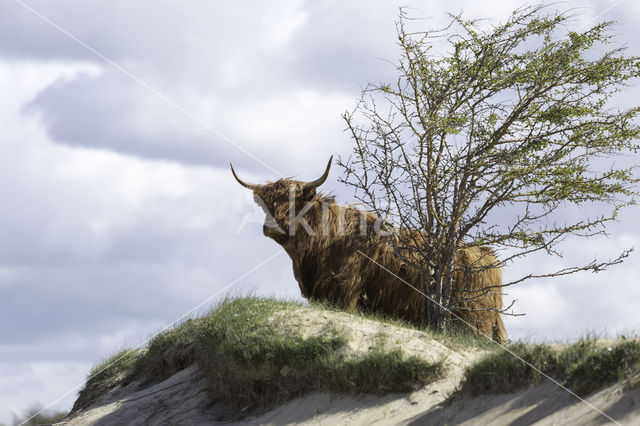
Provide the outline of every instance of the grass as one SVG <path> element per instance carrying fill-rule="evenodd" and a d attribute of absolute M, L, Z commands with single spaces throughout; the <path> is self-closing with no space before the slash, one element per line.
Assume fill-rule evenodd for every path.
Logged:
<path fill-rule="evenodd" d="M 140 350 L 129 349 L 125 348 L 115 354 L 92 368 L 89 374 L 88 384 L 98 383 L 118 379 L 116 378 L 129 370 L 139 358 Z"/>
<path fill-rule="evenodd" d="M 188 320 L 154 337 L 144 349 L 124 349 L 93 368 L 73 410 L 89 406 L 96 398 L 115 386 L 136 383 L 141 387 L 162 381 L 183 369 L 195 364 L 207 382 L 211 400 L 221 401 L 230 408 L 229 418 L 262 412 L 282 402 L 309 392 L 319 391 L 356 394 L 379 394 L 412 391 L 442 377 L 445 370 L 443 361 L 429 362 L 417 357 L 408 357 L 399 350 L 385 349 L 385 342 L 395 336 L 381 332 L 374 338 L 373 346 L 366 354 L 356 357 L 348 355 L 346 336 L 329 323 L 319 335 L 305 337 L 285 322 L 286 315 L 274 316 L 276 312 L 302 308 L 303 304 L 268 298 L 247 297 L 225 300 L 205 316 Z M 442 334 L 425 331 L 430 336 L 451 349 L 480 350 L 488 353 L 468 369 L 454 397 L 514 392 L 527 387 L 538 385 L 547 380 L 536 368 L 545 373 L 580 395 L 586 395 L 608 384 L 640 372 L 640 340 L 623 338 L 607 344 L 589 337 L 571 345 L 557 345 L 516 343 L 508 346 L 509 350 L 536 367 L 531 367 L 486 339 L 459 327 L 453 327 Z M 410 324 L 372 314 L 358 314 L 366 318 L 401 327 L 416 328 Z M 319 310 L 336 310 L 325 304 L 314 302 L 304 309 Z"/>
<path fill-rule="evenodd" d="M 162 381 L 188 366 L 196 364 L 207 381 L 212 399 L 224 401 L 235 414 L 261 412 L 281 402 L 312 391 L 378 394 L 409 391 L 422 386 L 442 376 L 444 369 L 443 361 L 432 363 L 416 357 L 406 357 L 400 350 L 385 350 L 382 343 L 375 345 L 365 356 L 354 358 L 346 355 L 347 338 L 336 329 L 329 327 L 322 334 L 305 338 L 298 332 L 285 328 L 269 319 L 278 311 L 298 308 L 300 304 L 272 299 L 248 297 L 225 301 L 205 316 L 185 321 L 174 328 L 155 336 L 144 350 L 125 349 L 94 368 L 73 410 L 88 406 L 105 388 L 137 382 L 146 385 Z"/>
<path fill-rule="evenodd" d="M 427 327 L 423 327 L 401 319 L 392 317 L 378 312 L 358 312 L 353 314 L 366 319 L 381 322 L 399 327 L 417 330 L 427 334 L 432 338 L 449 348 L 454 350 L 471 348 L 485 350 L 492 350 L 497 348 L 497 344 L 491 341 L 484 336 L 470 330 L 468 325 L 452 321 L 444 332 L 435 332 L 431 329 Z M 313 308 L 345 313 L 345 311 L 325 301 L 309 301 L 309 306 Z"/>
<path fill-rule="evenodd" d="M 530 364 L 581 396 L 585 396 L 592 392 L 640 371 L 640 341 L 636 339 L 620 339 L 608 345 L 588 337 L 578 342 L 560 348 L 543 344 L 529 344 L 521 343 L 513 344 L 508 347 L 511 351 Z M 458 395 L 470 396 L 513 392 L 531 386 L 538 385 L 547 380 L 542 374 L 508 352 L 500 350 L 492 352 L 466 370 Z"/>

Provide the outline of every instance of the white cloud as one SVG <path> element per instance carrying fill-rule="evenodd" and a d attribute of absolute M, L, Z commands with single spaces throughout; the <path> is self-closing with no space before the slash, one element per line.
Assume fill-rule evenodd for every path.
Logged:
<path fill-rule="evenodd" d="M 516 340 L 519 338 L 557 337 L 559 323 L 570 306 L 556 284 L 551 282 L 533 283 L 508 289 L 508 299 L 516 299 L 518 303 L 514 312 L 527 314 L 523 321 L 518 317 L 505 317 L 506 326 L 512 340 Z"/>
<path fill-rule="evenodd" d="M 0 91 L 14 93 L 15 104 L 3 103 L 0 118 L 6 124 L 1 131 L 0 158 L 6 159 L 0 169 L 0 196 L 10 208 L 0 210 L 0 287 L 3 301 L 10 302 L 2 311 L 3 361 L 27 368 L 24 353 L 30 353 L 31 363 L 54 356 L 59 364 L 42 364 L 44 368 L 58 369 L 41 378 L 51 382 L 39 392 L 28 392 L 36 373 L 25 370 L 11 380 L 24 380 L 25 393 L 0 394 L 0 406 L 15 410 L 35 402 L 47 402 L 68 385 L 67 381 L 56 380 L 52 375 L 65 374 L 82 363 L 83 374 L 73 376 L 80 379 L 86 372 L 86 365 L 109 354 L 129 336 L 128 342 L 135 345 L 150 333 L 169 323 L 236 278 L 244 271 L 275 252 L 265 239 L 255 245 L 255 232 L 244 235 L 244 242 L 233 234 L 248 207 L 244 202 L 244 190 L 235 183 L 227 170 L 187 167 L 167 161 L 149 161 L 101 150 L 52 144 L 36 119 L 26 119 L 21 113 L 21 103 L 28 102 L 39 89 L 55 81 L 87 70 L 81 65 L 60 65 L 3 63 Z M 264 286 L 264 280 L 249 279 L 237 284 L 239 290 L 252 282 Z M 256 254 L 237 260 L 228 257 L 230 252 Z M 81 350 L 70 343 L 69 336 L 75 336 L 76 344 L 89 343 Z M 65 336 L 64 343 L 55 342 L 57 336 Z M 269 288 L 259 287 L 257 291 L 270 293 Z M 66 357 L 69 363 L 59 363 Z M 277 270 L 271 276 L 280 276 Z"/>
<path fill-rule="evenodd" d="M 91 363 L 65 362 L 29 362 L 19 364 L 0 362 L 0 399 L 3 409 L 0 413 L 0 423 L 12 424 L 14 416 L 20 418 L 39 401 L 53 402 L 53 398 L 58 397 L 80 384 L 86 376 L 87 371 L 91 368 Z M 52 406 L 51 410 L 67 411 L 77 397 L 77 392 L 73 391 Z"/>

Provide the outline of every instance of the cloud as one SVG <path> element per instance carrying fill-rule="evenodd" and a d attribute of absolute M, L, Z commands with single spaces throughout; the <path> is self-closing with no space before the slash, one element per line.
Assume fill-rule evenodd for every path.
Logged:
<path fill-rule="evenodd" d="M 89 367 L 126 344 L 137 344 L 281 249 L 263 235 L 259 217 L 241 226 L 243 218 L 255 211 L 245 190 L 234 181 L 227 169 L 230 160 L 245 179 L 261 183 L 281 177 L 196 121 L 201 120 L 284 175 L 312 179 L 320 175 L 330 154 L 347 154 L 352 148 L 339 114 L 353 107 L 362 85 L 394 78 L 393 62 L 397 57 L 394 22 L 400 2 L 374 1 L 364 5 L 346 2 L 278 1 L 257 3 L 171 2 L 28 1 L 26 2 L 190 113 L 190 117 L 14 2 L 3 3 L 0 21 L 0 187 L 0 299 L 4 300 L 0 317 L 0 381 L 0 421 L 38 400 L 45 404 L 84 379 Z M 528 317 L 506 319 L 511 336 L 564 337 L 607 323 L 612 331 L 631 326 L 640 296 L 635 288 L 635 261 L 602 274 L 528 284 L 510 291 Z M 281 255 L 237 283 L 233 290 L 300 298 L 288 256 Z M 446 21 L 445 12 L 464 10 L 467 15 L 505 17 L 514 6 L 508 1 L 486 4 L 457 1 L 414 5 L 414 16 L 429 18 L 418 22 L 436 26 Z M 569 247 L 574 256 L 556 263 L 589 257 L 595 252 L 605 256 L 638 239 L 633 211 L 615 231 L 630 237 L 588 241 Z M 627 1 L 601 17 L 632 21 L 638 10 Z M 335 166 L 325 188 L 351 202 L 351 191 L 335 182 L 340 170 Z M 537 257 L 505 275 L 554 265 Z M 637 26 L 623 26 L 623 42 L 636 40 Z M 610 4 L 602 1 L 588 10 L 603 10 Z M 69 408 L 72 396 L 59 405 Z M 626 97 L 631 103 L 635 97 L 630 90 Z"/>
<path fill-rule="evenodd" d="M 189 164 L 222 166 L 229 159 L 238 160 L 246 158 L 239 145 L 278 170 L 306 158 L 305 151 L 316 150 L 328 144 L 325 156 L 341 151 L 339 141 L 345 139 L 340 113 L 352 107 L 361 85 L 384 69 L 389 77 L 394 67 L 380 59 L 396 49 L 393 42 L 393 21 L 387 14 L 396 15 L 398 5 L 379 7 L 376 14 L 360 14 L 357 8 L 328 4 L 320 7 L 298 2 L 278 2 L 249 7 L 214 7 L 193 2 L 178 6 L 160 5 L 152 16 L 144 16 L 142 4 L 125 15 L 119 12 L 124 6 L 118 2 L 108 8 L 98 4 L 73 7 L 80 14 L 102 17 L 97 25 L 89 25 L 37 1 L 35 7 L 100 52 L 119 63 L 161 94 L 152 93 L 120 71 L 105 63 L 102 74 L 57 83 L 46 88 L 26 109 L 42 118 L 52 139 L 59 143 L 102 148 L 153 159 L 168 159 Z M 0 50 L 10 55 L 15 50 L 26 56 L 41 57 L 40 39 L 69 38 L 62 34 L 23 33 L 25 39 L 36 41 L 27 45 L 0 45 Z M 58 53 L 59 58 L 77 58 L 77 53 L 71 53 L 65 46 L 48 46 L 48 54 Z M 25 11 L 13 6 L 5 19 L 26 20 Z M 372 28 L 386 21 L 385 32 L 364 33 L 359 28 Z M 196 120 L 167 103 L 161 96 L 166 96 L 193 115 Z M 231 144 L 195 121 L 201 121 L 235 142 Z M 83 59 L 101 62 L 89 50 Z M 253 160 L 246 167 L 265 169 Z M 139 30 L 141 22 L 146 26 L 143 35 Z M 6 31 L 23 32 L 21 28 L 11 28 Z M 108 31 L 116 26 L 119 32 Z"/>
<path fill-rule="evenodd" d="M 53 396 L 58 397 L 71 390 L 81 382 L 91 365 L 90 363 L 66 362 L 27 362 L 20 364 L 0 362 L 0 400 L 3 404 L 3 411 L 0 415 L 0 420 L 10 425 L 13 420 L 13 415 L 20 417 L 36 403 L 45 404 L 52 402 Z M 77 397 L 77 392 L 72 391 L 55 405 L 52 409 L 66 410 L 70 408 Z"/>
<path fill-rule="evenodd" d="M 612 266 L 601 273 L 583 272 L 567 276 L 543 279 L 533 279 L 506 289 L 505 303 L 517 300 L 513 312 L 527 315 L 523 317 L 504 317 L 511 339 L 556 340 L 575 340 L 591 332 L 601 335 L 615 336 L 621 333 L 636 333 L 640 326 L 640 321 L 635 320 L 635 312 L 640 295 L 635 279 L 640 273 L 637 259 L 638 253 L 634 252 L 624 264 Z M 585 265 L 597 257 L 601 261 L 617 257 L 623 249 L 637 246 L 638 234 L 630 234 L 620 230 L 611 237 L 593 237 L 589 239 L 572 239 L 562 245 L 563 259 L 542 254 L 530 256 L 523 261 L 508 266 L 504 271 L 505 282 L 532 272 L 537 273 L 553 271 L 571 265 Z"/>
<path fill-rule="evenodd" d="M 182 105 L 188 105 L 189 113 L 177 109 L 157 95 L 145 89 L 119 72 L 111 70 L 96 76 L 83 76 L 70 81 L 55 83 L 44 90 L 25 108 L 28 113 L 42 120 L 50 137 L 60 144 L 105 149 L 145 158 L 168 160 L 193 165 L 227 167 L 230 160 L 250 168 L 264 170 L 262 166 L 242 151 L 246 150 L 286 175 L 290 164 L 305 158 L 308 151 L 314 151 L 328 158 L 331 152 L 340 151 L 343 125 L 339 116 L 342 108 L 353 103 L 352 98 L 338 93 L 332 95 L 313 90 L 293 90 L 266 98 L 226 100 L 204 94 L 191 97 L 183 93 L 172 93 L 172 88 L 166 88 L 164 93 Z M 231 140 L 224 140 L 217 132 L 227 136 Z M 216 130 L 211 132 L 206 126 Z"/>
<path fill-rule="evenodd" d="M 0 111 L 3 123 L 0 150 L 3 166 L 0 170 L 0 197 L 7 207 L 0 210 L 0 297 L 6 305 L 0 312 L 0 323 L 2 362 L 25 366 L 25 362 L 54 361 L 58 363 L 91 363 L 110 354 L 126 341 L 136 345 L 150 333 L 168 324 L 280 249 L 261 237 L 259 225 L 248 226 L 236 235 L 242 216 L 251 210 L 244 193 L 226 169 L 182 166 L 178 162 L 150 161 L 103 150 L 52 143 L 36 117 L 25 119 L 20 104 L 30 102 L 38 91 L 56 81 L 69 81 L 93 68 L 83 65 L 37 64 L 21 62 L 0 65 L 0 82 L 3 91 L 16 101 L 12 108 L 4 102 Z M 260 294 L 287 294 L 297 290 L 285 256 L 236 284 L 234 291 L 253 290 Z M 14 397 L 2 394 L 1 406 L 14 409 Z M 82 381 L 85 371 L 75 378 Z M 111 339 L 115 329 L 121 333 Z"/>

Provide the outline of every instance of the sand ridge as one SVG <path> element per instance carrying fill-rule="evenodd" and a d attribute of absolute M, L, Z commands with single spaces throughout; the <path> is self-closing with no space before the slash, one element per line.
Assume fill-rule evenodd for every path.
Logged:
<path fill-rule="evenodd" d="M 378 344 L 387 349 L 400 348 L 406 356 L 417 356 L 430 361 L 445 360 L 445 377 L 414 392 L 379 396 L 365 395 L 355 396 L 320 393 L 307 395 L 285 403 L 258 417 L 246 418 L 237 424 L 263 425 L 305 424 L 310 425 L 487 424 L 605 424 L 607 419 L 559 387 L 551 383 L 509 394 L 484 396 L 457 400 L 450 404 L 445 402 L 459 384 L 465 368 L 485 353 L 481 350 L 458 345 L 446 345 L 428 333 L 356 315 L 313 307 L 299 307 L 277 312 L 265 324 L 266 328 L 274 326 L 301 333 L 303 337 L 325 335 L 332 330 L 337 330 L 348 338 L 347 354 L 354 357 L 365 354 Z M 129 424 L 162 425 L 171 424 L 203 425 L 231 424 L 217 421 L 225 408 L 207 400 L 206 384 L 199 374 L 196 366 L 191 366 L 162 382 L 141 390 L 136 382 L 112 390 L 98 399 L 95 403 L 60 423 L 68 425 L 106 425 Z M 640 376 L 612 385 L 590 395 L 587 399 L 622 424 L 640 424 Z"/>

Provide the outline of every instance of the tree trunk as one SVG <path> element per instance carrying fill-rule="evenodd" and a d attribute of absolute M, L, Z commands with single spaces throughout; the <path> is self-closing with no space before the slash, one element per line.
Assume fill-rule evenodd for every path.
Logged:
<path fill-rule="evenodd" d="M 431 269 L 430 273 L 425 281 L 426 287 L 424 293 L 427 297 L 423 297 L 423 326 L 427 326 L 435 331 L 442 331 L 444 327 L 443 318 L 443 313 L 441 297 L 441 272 L 439 267 Z"/>
<path fill-rule="evenodd" d="M 421 281 L 424 283 L 423 292 L 427 297 L 423 297 L 422 304 L 422 325 L 430 328 L 438 332 L 443 332 L 446 328 L 449 312 L 448 310 L 451 293 L 453 277 L 453 256 L 446 256 L 434 267 L 429 265 L 429 272 L 422 275 L 427 277 Z"/>

